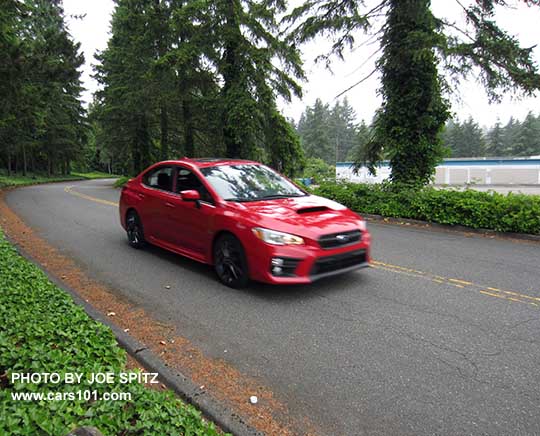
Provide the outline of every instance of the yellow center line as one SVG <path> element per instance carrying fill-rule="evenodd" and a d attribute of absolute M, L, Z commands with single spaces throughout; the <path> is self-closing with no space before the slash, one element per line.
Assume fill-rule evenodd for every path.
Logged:
<path fill-rule="evenodd" d="M 101 204 L 113 206 L 117 207 L 118 205 L 117 203 L 101 199 L 87 195 L 78 192 L 73 190 L 73 186 L 67 186 L 64 190 L 65 192 L 78 197 L 91 201 Z"/>
<path fill-rule="evenodd" d="M 414 269 L 382 262 L 372 259 L 371 266 L 377 269 L 381 269 L 392 272 L 409 276 L 427 279 L 438 284 L 445 284 L 462 289 L 466 288 L 476 290 L 483 295 L 527 304 L 537 307 L 539 307 L 540 297 L 535 297 L 509 290 L 505 290 L 493 287 L 487 287 L 468 281 L 454 278 L 450 278 L 421 271 Z M 73 190 L 73 186 L 67 186 L 64 190 L 65 192 L 78 197 L 101 204 L 118 207 L 117 203 L 101 199 L 77 192 Z"/>
<path fill-rule="evenodd" d="M 510 290 L 506 290 L 493 287 L 488 287 L 464 280 L 453 278 L 447 278 L 442 276 L 416 270 L 375 260 L 372 260 L 372 266 L 376 269 L 382 269 L 387 271 L 410 276 L 427 279 L 435 283 L 447 285 L 457 288 L 475 290 L 486 296 L 495 297 L 509 301 L 513 301 L 539 307 L 540 297 L 536 297 Z"/>

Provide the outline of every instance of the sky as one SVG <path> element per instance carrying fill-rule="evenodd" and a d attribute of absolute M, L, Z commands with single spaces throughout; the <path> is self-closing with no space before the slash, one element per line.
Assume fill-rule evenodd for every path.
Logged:
<path fill-rule="evenodd" d="M 350 51 L 345 53 L 345 61 L 334 59 L 330 71 L 322 64 L 315 64 L 313 59 L 329 46 L 328 41 L 322 38 L 301 47 L 307 81 L 302 83 L 303 89 L 303 99 L 294 98 L 291 103 L 280 101 L 278 103 L 283 113 L 297 121 L 307 105 L 312 105 L 317 98 L 331 105 L 335 104 L 337 95 L 373 71 L 378 45 L 363 43 L 367 38 L 359 33 L 355 47 Z M 104 49 L 110 36 L 110 21 L 114 6 L 113 0 L 64 0 L 64 7 L 70 32 L 76 42 L 80 42 L 86 61 L 83 70 L 82 81 L 87 90 L 83 95 L 84 101 L 89 102 L 98 85 L 92 77 L 95 51 Z M 456 88 L 450 97 L 453 114 L 462 121 L 471 116 L 483 127 L 491 127 L 498 119 L 504 124 L 512 117 L 522 121 L 530 110 L 536 114 L 540 114 L 540 93 L 531 98 L 517 99 L 511 95 L 505 95 L 501 103 L 491 105 L 481 85 L 473 76 Z M 540 65 L 540 7 L 529 8 L 517 1 L 509 0 L 514 7 L 497 10 L 496 20 L 499 25 L 517 38 L 525 48 L 536 45 L 533 51 L 536 63 Z M 349 102 L 356 112 L 358 121 L 363 119 L 369 123 L 381 102 L 377 91 L 380 86 L 380 75 L 376 73 L 345 94 Z M 433 11 L 436 16 L 450 17 L 457 23 L 463 23 L 464 18 L 458 0 L 432 0 Z M 85 14 L 84 19 L 75 19 L 71 16 Z M 301 0 L 293 0 L 296 4 Z"/>

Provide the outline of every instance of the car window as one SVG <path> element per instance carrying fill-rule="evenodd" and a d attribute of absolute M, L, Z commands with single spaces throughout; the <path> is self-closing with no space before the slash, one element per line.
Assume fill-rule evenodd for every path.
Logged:
<path fill-rule="evenodd" d="M 176 194 L 186 190 L 195 190 L 199 192 L 202 201 L 214 204 L 213 198 L 206 188 L 199 179 L 196 174 L 189 170 L 184 168 L 179 167 L 177 173 Z"/>
<path fill-rule="evenodd" d="M 166 191 L 173 191 L 173 167 L 159 167 L 147 173 L 143 178 L 143 183 L 148 186 L 154 188 Z"/>
<path fill-rule="evenodd" d="M 265 166 L 256 164 L 237 164 L 233 165 L 220 165 L 212 167 L 205 167 L 200 170 L 210 184 L 219 195 L 228 201 L 254 201 L 267 199 L 286 198 L 304 196 L 308 195 L 282 176 L 269 168 Z"/>

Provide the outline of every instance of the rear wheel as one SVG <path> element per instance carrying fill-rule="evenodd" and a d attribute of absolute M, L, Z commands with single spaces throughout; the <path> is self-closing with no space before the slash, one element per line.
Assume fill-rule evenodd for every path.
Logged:
<path fill-rule="evenodd" d="M 141 248 L 145 245 L 145 241 L 143 229 L 141 221 L 138 215 L 135 211 L 130 211 L 126 218 L 126 228 L 128 241 L 129 245 L 137 249 Z"/>
<path fill-rule="evenodd" d="M 244 249 L 238 239 L 232 235 L 227 234 L 220 237 L 215 243 L 213 252 L 214 256 L 214 267 L 220 281 L 226 285 L 233 288 L 240 288 L 246 285 L 249 280 L 248 268 Z"/>

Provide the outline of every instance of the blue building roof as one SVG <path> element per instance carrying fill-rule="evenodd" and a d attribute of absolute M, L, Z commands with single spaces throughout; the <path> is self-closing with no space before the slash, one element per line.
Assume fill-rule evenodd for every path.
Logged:
<path fill-rule="evenodd" d="M 514 165 L 540 165 L 540 158 L 467 158 L 455 158 L 453 159 L 444 159 L 440 165 L 441 166 L 491 166 Z M 339 162 L 335 165 L 338 167 L 349 167 L 353 165 L 353 162 Z M 389 166 L 389 161 L 382 161 L 378 166 L 380 167 Z"/>

